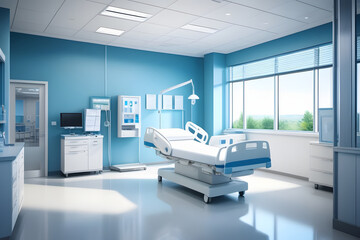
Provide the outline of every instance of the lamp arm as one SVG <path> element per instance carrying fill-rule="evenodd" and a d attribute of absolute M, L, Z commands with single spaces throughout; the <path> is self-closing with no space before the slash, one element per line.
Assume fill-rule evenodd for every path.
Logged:
<path fill-rule="evenodd" d="M 194 89 L 195 89 L 192 79 L 190 80 L 191 82 L 192 86 L 192 90 L 193 96 L 195 94 Z"/>
<path fill-rule="evenodd" d="M 160 92 L 160 94 L 164 94 L 165 93 L 176 89 L 182 87 L 191 83 L 193 88 L 193 93 L 194 91 L 194 87 L 192 79 L 190 79 L 190 80 L 176 85 L 169 88 L 165 89 Z"/>

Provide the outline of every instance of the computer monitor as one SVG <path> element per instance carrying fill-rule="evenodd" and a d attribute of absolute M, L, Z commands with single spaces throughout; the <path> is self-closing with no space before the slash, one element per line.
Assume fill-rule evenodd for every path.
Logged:
<path fill-rule="evenodd" d="M 82 113 L 60 113 L 60 127 L 70 129 L 78 128 L 82 128 L 83 126 L 83 124 Z"/>

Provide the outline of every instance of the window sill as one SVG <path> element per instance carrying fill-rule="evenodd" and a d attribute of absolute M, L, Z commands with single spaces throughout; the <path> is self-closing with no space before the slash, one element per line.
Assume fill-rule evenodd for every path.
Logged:
<path fill-rule="evenodd" d="M 243 130 L 239 129 L 226 129 L 224 132 L 228 134 L 233 133 L 247 133 L 269 135 L 287 136 L 306 137 L 319 137 L 319 133 L 313 132 L 307 132 L 295 131 L 277 130 L 278 131 L 270 130 L 255 130 L 247 129 Z"/>

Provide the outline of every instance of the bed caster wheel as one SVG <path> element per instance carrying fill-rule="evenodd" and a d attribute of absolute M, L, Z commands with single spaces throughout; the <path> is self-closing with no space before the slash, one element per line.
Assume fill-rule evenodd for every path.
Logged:
<path fill-rule="evenodd" d="M 240 191 L 239 194 L 240 197 L 243 197 L 245 193 L 245 191 Z"/>
<path fill-rule="evenodd" d="M 315 189 L 319 189 L 319 185 L 317 184 L 315 184 L 314 187 Z"/>
<path fill-rule="evenodd" d="M 158 182 L 162 182 L 162 177 L 160 176 L 158 176 Z"/>
<path fill-rule="evenodd" d="M 65 174 L 65 177 L 68 178 L 68 174 Z"/>
<path fill-rule="evenodd" d="M 206 195 L 204 195 L 204 201 L 206 204 L 211 202 L 211 198 Z"/>

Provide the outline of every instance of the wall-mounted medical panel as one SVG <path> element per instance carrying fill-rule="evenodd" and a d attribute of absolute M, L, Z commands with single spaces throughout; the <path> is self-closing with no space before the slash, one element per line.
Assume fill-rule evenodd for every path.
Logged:
<path fill-rule="evenodd" d="M 105 111 L 109 111 L 110 109 L 110 97 L 90 97 L 90 108 L 93 109 L 99 109 Z"/>
<path fill-rule="evenodd" d="M 125 96 L 119 95 L 118 98 L 118 138 L 127 137 L 140 137 L 141 129 L 141 96 Z"/>

